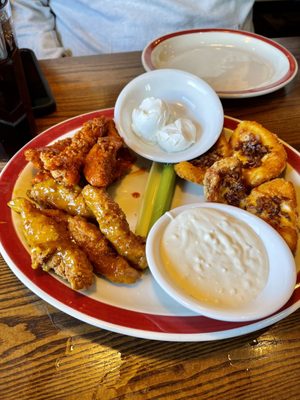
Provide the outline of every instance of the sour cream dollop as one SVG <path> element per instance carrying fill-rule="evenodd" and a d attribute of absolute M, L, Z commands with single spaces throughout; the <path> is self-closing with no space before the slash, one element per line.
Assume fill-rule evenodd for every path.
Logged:
<path fill-rule="evenodd" d="M 161 245 L 162 258 L 171 279 L 189 295 L 209 305 L 234 309 L 249 303 L 258 296 L 265 286 L 268 278 L 269 270 L 268 261 L 264 245 L 255 232 L 246 223 L 231 215 L 216 209 L 201 207 L 184 211 L 171 220 L 163 234 Z"/>
<path fill-rule="evenodd" d="M 160 129 L 157 133 L 157 142 L 162 149 L 168 152 L 173 152 L 180 151 L 184 150 L 189 147 L 195 142 L 196 136 L 196 128 L 192 121 L 186 118 L 179 118 L 172 123 L 167 125 Z"/>
<path fill-rule="evenodd" d="M 170 105 L 158 98 L 150 97 L 144 99 L 138 107 L 133 110 L 132 115 L 132 125 L 133 132 L 147 142 L 158 145 L 163 150 L 167 152 L 175 152 L 184 150 L 191 146 L 196 140 L 196 126 L 191 120 L 185 117 L 178 118 L 177 114 L 173 112 Z"/>
<path fill-rule="evenodd" d="M 170 118 L 170 114 L 168 106 L 164 101 L 158 98 L 150 97 L 144 99 L 139 106 L 140 107 L 134 109 L 132 113 L 132 128 L 135 133 L 142 138 L 148 141 L 155 143 L 157 142 L 156 135 L 157 131 L 163 127 L 168 123 Z"/>

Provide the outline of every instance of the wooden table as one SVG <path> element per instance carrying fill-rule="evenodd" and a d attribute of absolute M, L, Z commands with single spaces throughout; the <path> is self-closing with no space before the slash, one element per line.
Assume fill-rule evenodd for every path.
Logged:
<path fill-rule="evenodd" d="M 240 337 L 213 342 L 182 343 L 145 340 L 114 333 L 85 324 L 58 310 L 41 300 L 19 281 L 0 256 L 0 349 L 1 353 L 0 374 L 0 400 L 19 400 L 53 399 L 57 400 L 156 399 L 300 399 L 300 309 L 271 327 Z M 113 106 L 118 94 L 127 82 L 144 71 L 141 64 L 139 52 L 130 53 L 43 61 L 41 65 L 52 89 L 57 102 L 57 112 L 37 120 L 39 133 L 52 125 L 68 118 L 89 111 Z M 257 120 L 300 151 L 300 84 L 299 75 L 292 83 L 272 94 L 254 98 L 223 101 L 225 113 L 236 118 Z M 287 38 L 278 40 L 289 49 L 300 60 L 300 38 Z"/>

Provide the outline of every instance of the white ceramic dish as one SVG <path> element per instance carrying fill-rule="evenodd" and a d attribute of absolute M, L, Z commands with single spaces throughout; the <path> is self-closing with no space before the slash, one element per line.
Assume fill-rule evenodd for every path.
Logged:
<path fill-rule="evenodd" d="M 289 248 L 286 243 L 276 231 L 266 222 L 250 213 L 235 207 L 223 204 L 209 203 L 198 203 L 175 208 L 163 215 L 154 225 L 150 231 L 146 244 L 146 253 L 148 264 L 152 274 L 161 287 L 172 297 L 182 305 L 192 310 L 208 317 L 230 322 L 257 320 L 265 317 L 279 310 L 289 299 L 293 293 L 296 281 L 296 268 L 294 258 Z M 178 283 L 169 271 L 164 262 L 160 245 L 163 234 L 170 222 L 178 215 L 186 209 L 195 208 L 211 208 L 222 211 L 230 215 L 247 224 L 263 241 L 265 247 L 269 268 L 269 273 L 267 282 L 265 286 L 258 296 L 249 303 L 244 304 L 240 306 L 230 306 L 218 305 L 199 300 L 189 294 L 182 282 Z"/>
<path fill-rule="evenodd" d="M 222 130 L 224 115 L 222 105 L 218 97 L 211 87 L 205 82 L 199 78 L 183 71 L 165 69 L 149 72 L 141 75 L 129 82 L 121 92 L 116 102 L 114 114 L 115 123 L 121 136 L 123 137 L 127 145 L 138 154 L 153 161 L 175 163 L 180 161 L 192 159 L 208 150 L 217 140 Z M 196 136 L 196 142 L 188 148 L 182 151 L 174 152 L 167 152 L 161 149 L 158 145 L 147 142 L 143 140 L 134 133 L 131 126 L 132 120 L 132 110 L 138 107 L 144 98 L 153 97 L 162 99 L 170 105 L 177 118 L 184 116 L 191 119 L 195 124 L 197 129 Z"/>
<path fill-rule="evenodd" d="M 142 54 L 142 62 L 146 71 L 168 68 L 180 69 L 194 74 L 202 78 L 211 85 L 221 98 L 233 98 L 258 96 L 272 92 L 284 86 L 292 80 L 297 73 L 298 68 L 296 60 L 288 50 L 276 42 L 262 36 L 243 31 L 219 29 L 198 29 L 171 33 L 156 39 L 147 45 Z"/>
<path fill-rule="evenodd" d="M 98 277 L 91 290 L 78 292 L 71 289 L 68 284 L 52 274 L 47 274 L 40 270 L 32 270 L 27 246 L 22 238 L 18 218 L 7 206 L 7 202 L 14 196 L 24 196 L 29 187 L 35 169 L 25 161 L 22 148 L 10 161 L 0 175 L 0 251 L 9 267 L 25 286 L 44 300 L 60 310 L 82 321 L 100 328 L 123 334 L 149 339 L 172 341 L 195 341 L 218 340 L 246 334 L 269 326 L 288 316 L 300 307 L 300 242 L 297 250 L 296 261 L 298 272 L 297 284 L 290 300 L 276 313 L 258 321 L 246 322 L 227 322 L 204 317 L 182 306 L 165 292 L 155 281 L 150 273 L 146 273 L 140 282 L 134 285 L 115 285 Z M 111 193 L 124 211 L 132 229 L 134 229 L 142 195 L 146 184 L 150 165 L 149 161 L 140 159 L 132 172 L 111 188 Z M 54 141 L 74 134 L 86 121 L 99 116 L 113 117 L 114 109 L 104 109 L 84 114 L 59 123 L 34 138 L 25 148 L 43 147 Z M 171 208 L 201 201 L 203 194 L 202 186 L 178 180 Z M 300 155 L 296 150 L 285 144 L 289 164 L 284 177 L 293 182 L 297 192 L 298 203 L 300 204 Z M 230 133 L 240 121 L 224 116 L 224 128 Z"/>

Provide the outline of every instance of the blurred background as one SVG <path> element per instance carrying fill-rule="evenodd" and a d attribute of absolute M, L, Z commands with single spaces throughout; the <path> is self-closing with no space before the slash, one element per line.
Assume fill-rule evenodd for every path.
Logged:
<path fill-rule="evenodd" d="M 270 38 L 294 36 L 300 36 L 300 0 L 256 0 L 253 10 L 253 21 L 256 33 L 257 33 Z"/>

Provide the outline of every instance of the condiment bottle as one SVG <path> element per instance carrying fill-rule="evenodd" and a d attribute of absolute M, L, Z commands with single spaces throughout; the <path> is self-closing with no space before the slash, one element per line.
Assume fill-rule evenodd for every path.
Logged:
<path fill-rule="evenodd" d="M 36 134 L 36 128 L 31 103 L 19 50 L 16 41 L 11 15 L 11 8 L 8 0 L 0 0 L 0 159 L 4 160 L 10 157 Z"/>

